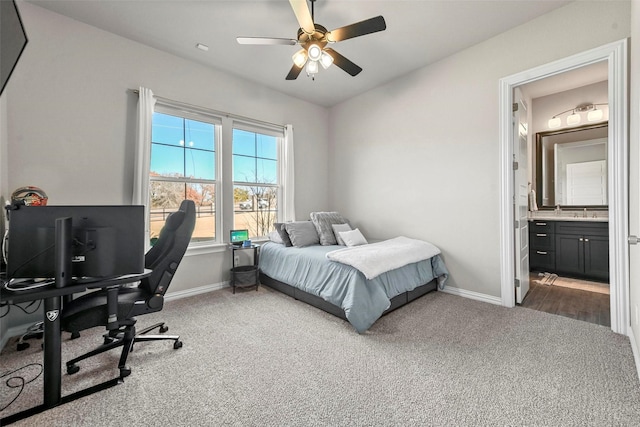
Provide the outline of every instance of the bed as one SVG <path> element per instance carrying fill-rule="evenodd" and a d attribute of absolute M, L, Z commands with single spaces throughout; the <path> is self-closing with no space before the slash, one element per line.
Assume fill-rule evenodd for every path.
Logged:
<path fill-rule="evenodd" d="M 369 329 L 378 318 L 412 301 L 421 296 L 444 286 L 448 273 L 440 254 L 378 274 L 368 279 L 367 274 L 348 264 L 328 259 L 328 256 L 344 253 L 350 249 L 340 245 L 321 244 L 313 244 L 302 247 L 288 246 L 274 242 L 267 242 L 261 246 L 259 260 L 260 280 L 262 284 L 348 321 L 359 334 Z"/>

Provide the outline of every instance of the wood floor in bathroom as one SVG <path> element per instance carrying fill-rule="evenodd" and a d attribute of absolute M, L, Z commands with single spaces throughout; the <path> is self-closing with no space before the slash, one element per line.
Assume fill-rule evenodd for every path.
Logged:
<path fill-rule="evenodd" d="M 572 318 L 609 327 L 611 326 L 610 311 L 610 298 L 609 294 L 552 285 L 544 285 L 532 280 L 530 283 L 530 289 L 521 306 L 540 311 Z"/>

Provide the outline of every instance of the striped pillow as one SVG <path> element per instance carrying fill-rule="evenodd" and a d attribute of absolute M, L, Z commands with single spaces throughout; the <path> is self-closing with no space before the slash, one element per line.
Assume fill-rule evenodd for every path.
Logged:
<path fill-rule="evenodd" d="M 339 212 L 312 212 L 310 215 L 312 221 L 315 227 L 320 240 L 320 245 L 336 245 L 337 243 L 335 235 L 332 226 L 334 224 L 341 224 L 348 223 L 348 220 L 343 217 Z"/>

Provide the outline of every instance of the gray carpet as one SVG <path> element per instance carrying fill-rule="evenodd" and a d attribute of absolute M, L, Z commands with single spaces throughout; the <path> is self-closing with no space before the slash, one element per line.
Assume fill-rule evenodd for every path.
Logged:
<path fill-rule="evenodd" d="M 129 362 L 133 372 L 121 385 L 17 422 L 15 426 L 157 426 L 161 425 L 244 426 L 481 426 L 485 425 L 534 426 L 628 426 L 640 424 L 640 387 L 628 338 L 611 332 L 608 328 L 522 308 L 508 309 L 443 293 L 430 294 L 380 319 L 366 334 L 358 335 L 346 322 L 269 289 L 231 293 L 229 289 L 167 303 L 162 313 L 139 317 L 139 328 L 160 319 L 167 321 L 172 332 L 181 334 L 185 347 L 175 351 L 170 342 L 137 344 Z M 79 374 L 63 376 L 63 395 L 118 374 L 116 369 L 105 370 L 102 364 L 117 365 L 118 351 L 83 362 Z M 3 373 L 41 359 L 38 344 L 19 354 L 11 341 L 2 353 L 0 369 Z M 84 332 L 79 340 L 69 341 L 65 333 L 63 344 L 63 361 L 100 342 L 101 329 Z M 0 414 L 4 416 L 40 402 L 42 376 L 29 384 L 15 402 Z M 0 395 L 4 406 L 17 391 L 3 387 Z"/>

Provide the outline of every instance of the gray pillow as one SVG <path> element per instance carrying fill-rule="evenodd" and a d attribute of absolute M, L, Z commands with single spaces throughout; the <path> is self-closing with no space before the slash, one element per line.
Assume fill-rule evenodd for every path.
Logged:
<path fill-rule="evenodd" d="M 343 224 L 348 222 L 339 212 L 312 212 L 310 215 L 320 240 L 320 245 L 336 245 L 337 241 L 332 226 L 334 224 Z"/>
<path fill-rule="evenodd" d="M 268 237 L 270 241 L 276 243 L 285 245 L 280 235 L 277 230 L 274 230 L 270 232 Z"/>
<path fill-rule="evenodd" d="M 283 223 L 275 223 L 274 225 L 276 230 L 280 236 L 284 245 L 287 247 L 289 247 L 293 246 L 287 231 L 286 232 L 285 224 Z"/>
<path fill-rule="evenodd" d="M 297 222 L 286 223 L 285 228 L 294 247 L 303 247 L 313 245 L 317 245 L 319 242 L 319 238 L 314 225 L 311 221 L 295 221 Z"/>

